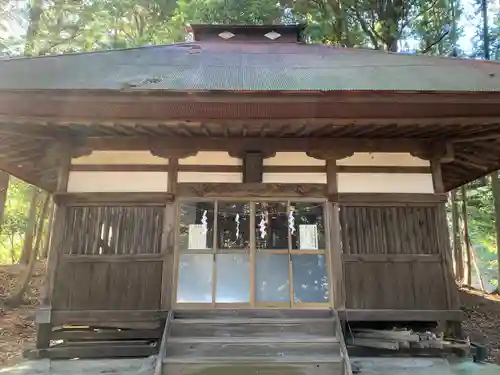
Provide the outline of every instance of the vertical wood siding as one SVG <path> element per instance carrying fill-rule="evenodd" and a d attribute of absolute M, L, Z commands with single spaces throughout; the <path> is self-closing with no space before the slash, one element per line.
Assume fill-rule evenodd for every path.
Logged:
<path fill-rule="evenodd" d="M 161 239 L 163 224 L 163 218 L 165 210 L 163 206 L 80 206 L 67 208 L 68 214 L 64 230 L 63 250 L 64 254 L 56 274 L 56 284 L 53 307 L 59 310 L 160 310 L 163 259 L 161 252 Z"/>
<path fill-rule="evenodd" d="M 159 254 L 161 250 L 161 237 L 163 222 L 164 207 L 129 207 L 98 206 L 94 207 L 70 207 L 64 233 L 64 254 L 75 255 L 110 255 Z"/>
<path fill-rule="evenodd" d="M 342 246 L 344 254 L 439 254 L 438 244 L 437 207 L 378 207 L 342 206 L 340 213 L 342 232 Z"/>
<path fill-rule="evenodd" d="M 445 233 L 439 224 L 439 206 L 370 206 L 350 205 L 341 205 L 340 214 L 346 299 L 346 307 L 353 309 L 384 309 L 447 310 L 450 305 L 447 289 L 444 266 L 440 247 Z"/>

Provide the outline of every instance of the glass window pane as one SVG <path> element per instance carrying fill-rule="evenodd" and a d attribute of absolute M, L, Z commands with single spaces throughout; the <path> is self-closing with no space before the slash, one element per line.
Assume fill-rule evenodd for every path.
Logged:
<path fill-rule="evenodd" d="M 308 202 L 297 202 L 291 203 L 290 212 L 290 221 L 293 221 L 291 233 L 292 239 L 292 249 L 310 250 L 326 248 L 325 241 L 324 212 L 324 205 L 318 202 L 314 203 Z"/>
<path fill-rule="evenodd" d="M 180 229 L 179 248 L 180 250 L 195 249 L 211 249 L 213 246 L 214 209 L 214 202 L 186 202 L 181 204 L 180 205 Z"/>
<path fill-rule="evenodd" d="M 256 243 L 256 249 L 274 249 L 289 250 L 288 237 L 289 229 L 288 227 L 287 202 L 258 202 L 256 205 L 255 221 Z"/>
<path fill-rule="evenodd" d="M 294 292 L 294 303 L 311 303 L 328 302 L 329 294 L 326 258 L 324 255 L 309 254 L 303 255 L 292 255 L 293 284 Z"/>
<path fill-rule="evenodd" d="M 250 236 L 249 227 L 250 229 L 250 204 L 244 203 L 218 202 L 218 209 L 217 217 L 218 223 L 217 227 L 218 237 L 218 249 L 245 249 L 249 248 Z"/>
<path fill-rule="evenodd" d="M 181 254 L 179 262 L 179 272 L 177 288 L 177 303 L 212 303 L 212 285 L 213 263 L 213 255 L 209 254 Z"/>
<path fill-rule="evenodd" d="M 246 303 L 250 302 L 250 263 L 248 254 L 217 254 L 216 271 L 216 303 Z"/>
<path fill-rule="evenodd" d="M 267 254 L 263 252 L 258 252 L 256 255 L 255 274 L 255 290 L 257 302 L 290 302 L 290 289 L 289 266 L 289 258 L 287 254 Z"/>

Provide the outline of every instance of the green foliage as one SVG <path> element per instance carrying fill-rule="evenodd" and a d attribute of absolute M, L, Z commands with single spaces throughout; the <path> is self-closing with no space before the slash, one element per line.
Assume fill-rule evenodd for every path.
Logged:
<path fill-rule="evenodd" d="M 18 179 L 11 177 L 8 193 L 4 216 L 4 220 L 0 237 L 0 263 L 14 263 L 18 261 L 20 256 L 21 251 L 28 218 L 29 204 L 30 204 L 29 197 L 30 186 Z"/>

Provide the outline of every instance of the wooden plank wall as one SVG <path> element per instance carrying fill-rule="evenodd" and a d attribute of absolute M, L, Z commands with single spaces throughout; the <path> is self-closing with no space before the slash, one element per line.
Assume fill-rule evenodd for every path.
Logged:
<path fill-rule="evenodd" d="M 449 299 L 440 246 L 440 237 L 444 235 L 438 225 L 440 206 L 436 204 L 422 205 L 384 205 L 379 206 L 343 203 L 340 207 L 340 214 L 344 276 L 346 292 L 346 309 L 422 309 L 445 310 L 449 308 Z"/>
<path fill-rule="evenodd" d="M 85 206 L 67 207 L 67 218 L 64 229 L 63 254 L 56 276 L 56 288 L 53 299 L 53 308 L 60 310 L 160 310 L 163 257 L 161 253 L 161 237 L 163 226 L 164 206 Z"/>

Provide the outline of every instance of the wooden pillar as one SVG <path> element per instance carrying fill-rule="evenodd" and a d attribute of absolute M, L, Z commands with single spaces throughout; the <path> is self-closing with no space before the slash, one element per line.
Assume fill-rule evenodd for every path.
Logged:
<path fill-rule="evenodd" d="M 327 190 L 329 199 L 327 206 L 329 229 L 329 235 L 330 249 L 329 253 L 330 275 L 332 288 L 332 293 L 331 304 L 334 309 L 345 309 L 345 302 L 346 298 L 343 271 L 341 235 L 340 219 L 339 215 L 340 209 L 338 202 L 330 200 L 332 197 L 336 197 L 338 193 L 337 180 L 337 165 L 335 159 L 326 159 L 327 181 Z"/>
<path fill-rule="evenodd" d="M 309 152 L 308 156 L 326 161 L 327 187 L 327 194 L 328 198 L 327 209 L 327 219 L 329 242 L 329 250 L 328 254 L 329 264 L 329 272 L 331 289 L 331 294 L 330 303 L 333 309 L 345 309 L 346 293 L 343 272 L 343 268 L 340 219 L 340 208 L 338 202 L 338 185 L 337 181 L 338 173 L 337 160 L 345 158 L 352 155 L 354 151 L 348 150 L 340 149 L 326 152 Z"/>
<path fill-rule="evenodd" d="M 177 191 L 179 157 L 184 155 L 175 155 L 164 153 L 160 154 L 156 152 L 157 156 L 167 157 L 169 161 L 168 174 L 168 192 L 172 194 L 173 199 L 166 203 L 164 215 L 164 225 L 162 237 L 163 265 L 162 271 L 161 294 L 161 310 L 166 311 L 171 311 L 174 295 L 174 268 L 175 256 L 176 218 L 177 213 L 176 208 L 175 195 Z"/>
<path fill-rule="evenodd" d="M 151 147 L 150 151 L 152 155 L 168 159 L 168 180 L 167 191 L 172 194 L 173 199 L 166 203 L 164 217 L 162 240 L 163 263 L 161 289 L 161 301 L 160 306 L 162 311 L 168 311 L 172 309 L 172 304 L 175 297 L 174 292 L 176 288 L 174 287 L 175 277 L 174 273 L 175 267 L 175 242 L 177 229 L 176 225 L 177 207 L 175 198 L 177 193 L 178 176 L 179 166 L 179 159 L 196 155 L 198 151 L 188 150 L 181 150 L 179 149 L 171 150 L 161 147 Z"/>
<path fill-rule="evenodd" d="M 49 250 L 46 269 L 46 274 L 41 294 L 40 307 L 36 317 L 37 331 L 36 348 L 48 348 L 50 343 L 50 338 L 52 330 L 51 320 L 52 302 L 56 285 L 56 277 L 61 255 L 63 251 L 64 230 L 66 221 L 66 207 L 54 201 L 54 221 L 51 229 Z M 58 172 L 56 189 L 56 193 L 67 192 L 69 173 L 71 162 L 71 143 L 62 141 L 62 145 L 55 148 L 55 155 L 58 165 Z"/>

